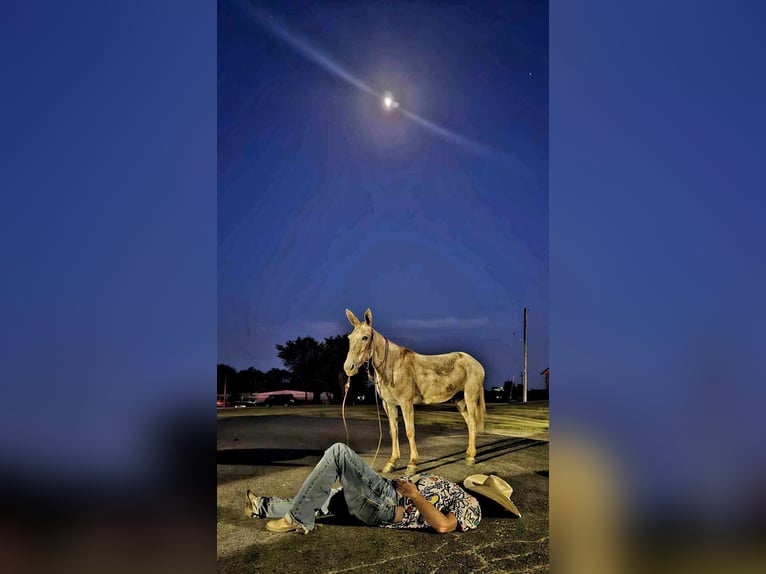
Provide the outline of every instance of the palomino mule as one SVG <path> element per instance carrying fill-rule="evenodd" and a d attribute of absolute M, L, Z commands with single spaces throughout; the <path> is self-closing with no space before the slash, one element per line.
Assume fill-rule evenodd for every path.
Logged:
<path fill-rule="evenodd" d="M 363 321 L 359 321 L 351 311 L 346 308 L 346 316 L 354 329 L 349 335 L 349 351 L 343 367 L 347 375 L 353 376 L 367 360 L 374 370 L 377 389 L 388 417 L 392 446 L 391 457 L 383 469 L 384 473 L 391 472 L 400 457 L 398 434 L 398 412 L 397 407 L 401 408 L 410 449 L 410 458 L 407 468 L 407 474 L 415 474 L 418 458 L 418 452 L 415 442 L 414 419 L 414 405 L 443 403 L 462 391 L 464 395 L 456 404 L 468 427 L 468 447 L 466 453 L 467 464 L 475 464 L 476 434 L 483 429 L 486 409 L 483 388 L 485 373 L 481 363 L 463 351 L 437 355 L 422 355 L 391 341 L 373 329 L 371 309 L 367 309 Z"/>

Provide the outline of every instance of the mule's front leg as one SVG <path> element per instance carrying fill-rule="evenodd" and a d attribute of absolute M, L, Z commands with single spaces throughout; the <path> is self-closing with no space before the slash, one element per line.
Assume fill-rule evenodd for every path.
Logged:
<path fill-rule="evenodd" d="M 388 473 L 393 470 L 400 457 L 400 453 L 398 437 L 398 413 L 397 406 L 393 404 L 389 404 L 384 401 L 383 404 L 384 410 L 388 417 L 390 433 L 392 445 L 391 457 L 382 470 L 383 473 Z"/>
<path fill-rule="evenodd" d="M 418 460 L 418 453 L 415 441 L 414 416 L 414 407 L 412 403 L 406 405 L 402 404 L 402 414 L 404 419 L 406 434 L 409 442 L 410 452 L 410 459 L 407 468 L 407 474 L 410 475 L 415 474 Z"/>

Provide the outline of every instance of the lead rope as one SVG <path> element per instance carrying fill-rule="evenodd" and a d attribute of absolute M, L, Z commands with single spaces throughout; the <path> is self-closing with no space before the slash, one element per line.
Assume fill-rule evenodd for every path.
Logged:
<path fill-rule="evenodd" d="M 378 381 L 375 375 L 374 364 L 372 360 L 373 352 L 372 339 L 370 345 L 371 347 L 370 356 L 365 366 L 368 375 L 368 379 L 372 380 L 375 388 L 376 411 L 377 415 L 379 430 L 379 438 L 376 450 L 371 466 L 374 466 L 377 457 L 379 453 L 382 441 L 382 426 L 380 414 L 379 403 Z M 345 415 L 345 406 L 346 400 L 350 387 L 351 377 L 347 376 L 344 395 L 342 403 L 342 417 L 347 439 L 347 445 L 350 446 L 350 441 L 347 423 Z M 386 338 L 384 358 L 380 366 L 382 367 L 387 358 L 389 345 L 388 339 Z M 370 376 L 369 363 L 373 364 L 373 374 Z"/>
<path fill-rule="evenodd" d="M 371 466 L 374 466 L 377 456 L 379 453 L 382 441 L 382 426 L 379 408 L 379 405 L 377 389 L 377 381 L 374 382 L 376 389 L 375 393 L 376 403 L 376 409 L 379 428 L 379 439 L 377 447 Z M 350 446 L 350 441 L 347 423 L 345 415 L 345 404 L 350 386 L 350 376 L 348 376 L 345 388 L 344 396 L 342 404 L 342 417 L 346 434 L 347 440 L 346 444 Z M 369 370 L 368 375 L 369 377 Z"/>
<path fill-rule="evenodd" d="M 382 441 L 382 428 L 379 405 L 379 383 L 378 378 L 375 374 L 375 369 L 372 350 L 371 351 L 369 361 L 373 366 L 373 376 L 370 377 L 369 366 L 366 366 L 368 374 L 368 378 L 372 378 L 375 389 L 376 411 L 379 428 L 379 439 L 376 451 L 372 463 L 373 469 Z M 384 360 L 380 363 L 379 368 L 385 364 L 387 358 L 389 345 L 388 339 L 384 337 L 385 341 Z"/>
<path fill-rule="evenodd" d="M 375 377 L 374 384 L 375 389 L 376 409 L 377 416 L 379 427 L 379 439 L 376 451 L 371 465 L 373 468 L 382 443 L 382 430 L 380 412 L 379 408 L 378 391 L 377 385 L 378 387 L 377 377 Z"/>
<path fill-rule="evenodd" d="M 346 434 L 347 440 L 347 445 L 350 446 L 350 442 L 348 429 L 345 414 L 345 404 L 348 393 L 350 387 L 350 383 L 351 377 L 347 376 L 347 381 L 345 385 L 345 390 L 342 405 L 342 416 Z"/>

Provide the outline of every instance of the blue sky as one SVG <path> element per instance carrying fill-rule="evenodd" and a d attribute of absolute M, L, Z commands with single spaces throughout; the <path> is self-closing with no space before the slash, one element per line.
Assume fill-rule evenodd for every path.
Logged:
<path fill-rule="evenodd" d="M 358 6 L 315 3 L 250 3 L 234 1 L 220 3 L 218 17 L 218 316 L 218 359 L 237 368 L 281 366 L 274 345 L 307 334 L 319 339 L 351 330 L 343 313 L 347 306 L 359 316 L 370 306 L 376 328 L 394 340 L 426 354 L 464 349 L 482 361 L 487 371 L 487 388 L 521 372 L 523 307 L 529 307 L 529 382 L 532 387 L 543 385 L 539 374 L 548 364 L 548 24 L 546 3 L 482 3 L 480 7 L 381 3 Z M 401 107 L 385 110 L 380 99 L 389 90 Z"/>

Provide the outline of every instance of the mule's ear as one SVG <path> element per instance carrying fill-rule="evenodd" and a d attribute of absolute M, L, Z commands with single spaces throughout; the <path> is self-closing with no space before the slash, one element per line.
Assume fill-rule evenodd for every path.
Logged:
<path fill-rule="evenodd" d="M 360 322 L 357 318 L 353 313 L 353 312 L 348 309 L 346 309 L 346 316 L 353 327 L 355 327 L 360 324 Z"/>
<path fill-rule="evenodd" d="M 364 317 L 366 322 L 368 326 L 372 327 L 372 313 L 370 309 L 368 308 L 365 313 Z"/>

